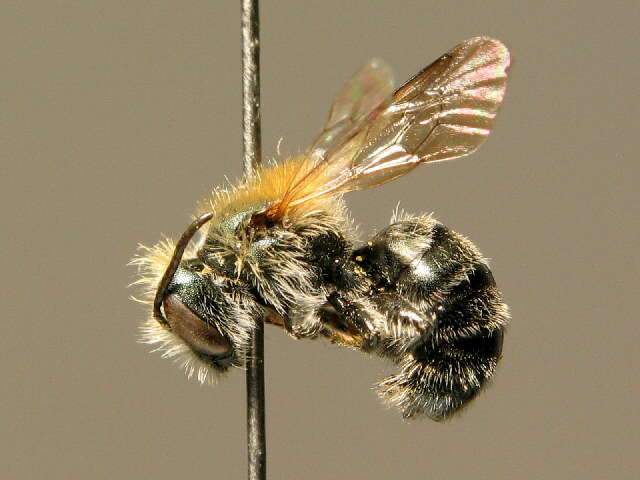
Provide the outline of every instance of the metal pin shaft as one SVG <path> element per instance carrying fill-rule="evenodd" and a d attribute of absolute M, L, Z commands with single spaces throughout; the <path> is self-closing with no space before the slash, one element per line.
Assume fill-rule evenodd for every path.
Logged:
<path fill-rule="evenodd" d="M 242 61 L 243 105 L 243 124 L 244 172 L 247 177 L 251 176 L 261 161 L 260 89 L 259 60 L 259 17 L 258 0 L 241 0 Z M 266 480 L 265 396 L 264 381 L 264 325 L 262 321 L 258 321 L 252 340 L 246 368 L 247 416 L 248 469 L 248 480 Z"/>

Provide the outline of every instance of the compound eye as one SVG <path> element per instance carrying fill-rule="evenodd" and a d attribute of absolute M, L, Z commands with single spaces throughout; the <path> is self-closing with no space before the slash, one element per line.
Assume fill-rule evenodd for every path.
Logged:
<path fill-rule="evenodd" d="M 188 308 L 176 294 L 171 294 L 165 298 L 163 304 L 166 318 L 171 328 L 172 332 L 182 339 L 189 347 L 197 353 L 209 356 L 218 357 L 223 357 L 231 353 L 232 347 L 230 343 L 217 328 L 211 325 L 199 317 Z"/>

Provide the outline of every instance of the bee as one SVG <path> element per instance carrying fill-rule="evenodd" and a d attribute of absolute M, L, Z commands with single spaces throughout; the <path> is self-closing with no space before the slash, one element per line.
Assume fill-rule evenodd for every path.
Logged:
<path fill-rule="evenodd" d="M 377 383 L 379 395 L 391 405 L 398 407 L 405 418 L 424 415 L 438 421 L 450 417 L 472 400 L 493 375 L 501 355 L 503 335 L 509 316 L 486 260 L 471 241 L 428 216 L 395 215 L 389 226 L 359 245 L 343 199 L 345 193 L 379 186 L 408 173 L 420 164 L 451 159 L 470 154 L 486 140 L 505 92 L 509 54 L 502 42 L 486 37 L 474 37 L 454 47 L 394 91 L 391 70 L 382 60 L 373 59 L 356 72 L 335 98 L 325 127 L 304 154 L 258 169 L 255 174 L 226 189 L 217 189 L 197 207 L 196 218 L 176 244 L 167 239 L 146 248 L 132 261 L 141 268 L 137 282 L 145 286 L 145 301 L 152 305 L 151 315 L 142 328 L 144 341 L 157 347 L 167 357 L 179 358 L 190 377 L 195 375 L 200 382 L 213 382 L 233 366 L 244 367 L 252 332 L 258 321 L 276 325 L 296 339 L 324 338 L 333 343 L 388 358 L 398 366 L 399 372 Z"/>

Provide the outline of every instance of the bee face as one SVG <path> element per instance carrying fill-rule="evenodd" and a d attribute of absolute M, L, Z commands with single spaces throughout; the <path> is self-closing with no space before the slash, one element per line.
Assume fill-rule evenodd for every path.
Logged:
<path fill-rule="evenodd" d="M 215 313 L 208 306 L 212 302 L 220 303 L 222 293 L 216 289 L 207 276 L 200 273 L 204 265 L 193 262 L 183 262 L 176 272 L 167 289 L 166 296 L 163 301 L 164 312 L 169 328 L 177 336 L 198 356 L 210 361 L 220 361 L 231 354 L 232 347 L 230 341 L 224 336 L 215 323 Z"/>
<path fill-rule="evenodd" d="M 262 307 L 257 304 L 251 291 L 245 284 L 207 267 L 195 254 L 193 247 L 187 248 L 197 230 L 213 217 L 211 213 L 199 216 L 189 227 L 175 245 L 169 241 L 164 241 L 151 248 L 142 247 L 145 253 L 132 261 L 140 269 L 140 278 L 137 283 L 152 289 L 146 291 L 147 298 L 153 298 L 153 315 L 142 325 L 142 341 L 162 352 L 164 357 L 175 359 L 184 367 L 189 377 L 196 376 L 201 383 L 215 383 L 221 374 L 227 371 L 229 367 L 243 365 L 256 319 L 262 317 Z M 190 258 L 181 260 L 186 249 Z"/>
<path fill-rule="evenodd" d="M 426 216 L 397 219 L 359 248 L 341 195 L 345 193 L 378 186 L 403 175 L 422 163 L 452 159 L 472 153 L 486 140 L 505 91 L 509 53 L 499 41 L 479 36 L 458 45 L 416 75 L 394 92 L 391 71 L 381 60 L 372 60 L 356 73 L 337 96 L 323 130 L 304 154 L 257 170 L 256 174 L 227 191 L 218 190 L 200 205 L 198 216 L 176 244 L 172 255 L 168 241 L 148 250 L 136 263 L 143 267 L 141 282 L 153 293 L 153 318 L 145 324 L 145 341 L 157 345 L 168 356 L 187 353 L 185 364 L 190 375 L 196 372 L 200 382 L 245 363 L 252 332 L 258 321 L 277 325 L 296 338 L 324 338 L 334 343 L 391 358 L 401 371 L 377 384 L 380 396 L 408 417 L 423 414 L 440 421 L 464 407 L 491 378 L 501 354 L 501 339 L 509 314 L 483 257 L 469 240 Z M 194 233 L 209 221 L 207 236 L 190 250 L 188 260 L 181 259 Z"/>

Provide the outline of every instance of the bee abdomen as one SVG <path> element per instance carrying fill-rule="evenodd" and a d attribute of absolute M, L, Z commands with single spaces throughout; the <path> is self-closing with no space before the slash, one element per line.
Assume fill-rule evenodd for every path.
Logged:
<path fill-rule="evenodd" d="M 429 303 L 436 304 L 448 295 L 450 291 L 466 279 L 477 267 L 483 263 L 483 259 L 480 253 L 470 241 L 440 224 L 429 219 L 428 224 L 429 228 L 424 250 L 410 260 L 400 272 L 396 281 L 398 290 L 421 304 Z M 422 223 L 428 221 L 420 219 Z"/>
<path fill-rule="evenodd" d="M 478 250 L 469 240 L 430 218 L 413 218 L 394 223 L 378 234 L 368 248 L 369 253 L 376 252 L 367 259 L 377 258 L 375 274 L 412 303 L 434 324 L 434 328 L 412 344 L 416 346 L 398 359 L 401 365 L 401 372 L 379 383 L 380 394 L 390 403 L 400 408 L 406 418 L 423 413 L 436 420 L 442 420 L 464 407 L 482 388 L 493 375 L 502 350 L 503 331 L 508 319 L 508 310 L 495 283 L 492 273 Z"/>
<path fill-rule="evenodd" d="M 502 352 L 503 330 L 507 320 L 507 307 L 502 303 L 500 294 L 492 280 L 491 274 L 486 265 L 479 264 L 469 275 L 469 279 L 456 286 L 436 309 L 435 321 L 436 327 L 433 335 L 407 356 L 400 374 L 385 384 L 385 395 L 400 400 L 404 415 L 409 417 L 422 412 L 437 420 L 442 420 L 464 407 L 485 385 L 493 375 Z"/>

